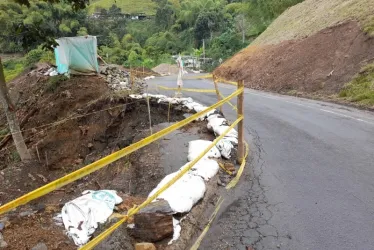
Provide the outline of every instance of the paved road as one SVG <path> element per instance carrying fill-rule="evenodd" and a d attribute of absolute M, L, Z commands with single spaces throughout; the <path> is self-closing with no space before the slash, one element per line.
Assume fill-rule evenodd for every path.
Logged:
<path fill-rule="evenodd" d="M 292 249 L 299 250 L 306 249 L 367 250 L 374 249 L 374 114 L 332 104 L 245 89 L 245 117 L 246 137 L 251 145 L 252 154 L 245 175 L 240 184 L 228 197 L 223 208 L 201 245 L 201 249 L 246 249 L 250 247 L 256 249 Z M 207 106 L 216 102 L 216 94 L 185 93 Z M 185 88 L 213 88 L 212 82 L 206 80 L 185 80 Z M 176 81 L 175 77 L 166 77 L 151 80 L 150 89 L 156 83 L 173 87 Z M 235 120 L 236 114 L 227 104 L 223 109 L 227 119 Z M 235 86 L 223 85 L 219 88 L 225 96 L 233 92 Z"/>

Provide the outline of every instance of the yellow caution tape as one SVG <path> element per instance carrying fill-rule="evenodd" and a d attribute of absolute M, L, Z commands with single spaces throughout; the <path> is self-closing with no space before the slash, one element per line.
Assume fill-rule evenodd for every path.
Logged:
<path fill-rule="evenodd" d="M 237 107 L 234 105 L 229 101 L 227 103 L 236 111 L 238 111 Z M 219 92 L 220 97 L 223 99 L 226 98 Z"/>
<path fill-rule="evenodd" d="M 240 167 L 236 176 L 230 182 L 226 187 L 227 191 L 228 190 L 236 186 L 239 181 L 242 174 L 244 170 L 246 163 L 246 159 L 249 153 L 249 147 L 248 143 L 245 143 L 246 151 L 245 155 Z"/>
<path fill-rule="evenodd" d="M 216 78 L 216 80 L 217 82 L 230 84 L 236 86 L 237 86 L 237 83 L 232 81 L 230 81 L 220 78 Z"/>
<path fill-rule="evenodd" d="M 216 138 L 199 156 L 189 163 L 186 167 L 179 171 L 177 175 L 174 177 L 154 194 L 145 201 L 140 205 L 133 209 L 129 211 L 124 219 L 115 224 L 88 243 L 79 249 L 84 250 L 92 249 L 113 232 L 123 223 L 127 221 L 126 217 L 131 217 L 145 207 L 160 195 L 164 191 L 171 186 L 185 174 L 200 160 L 222 139 L 228 133 L 241 121 L 243 120 L 243 116 L 241 116 L 227 129 L 225 130 L 223 134 Z"/>
<path fill-rule="evenodd" d="M 233 175 L 233 173 L 225 168 L 223 164 L 219 162 L 217 162 L 218 164 L 227 174 L 232 175 Z"/>
<path fill-rule="evenodd" d="M 206 74 L 208 75 L 199 76 L 189 77 L 183 78 L 186 80 L 202 79 L 206 79 L 213 78 L 213 75 L 211 74 Z"/>
<path fill-rule="evenodd" d="M 5 213 L 21 205 L 25 204 L 29 202 L 77 180 L 92 173 L 117 160 L 149 144 L 182 127 L 204 115 L 210 111 L 222 105 L 229 100 L 243 92 L 244 88 L 243 87 L 238 89 L 226 98 L 209 107 L 208 108 L 166 128 L 148 137 L 125 148 L 105 157 L 97 161 L 52 182 L 18 198 L 0 207 L 0 215 Z"/>
<path fill-rule="evenodd" d="M 223 200 L 221 196 L 218 201 L 218 203 L 208 222 L 208 223 L 198 238 L 194 244 L 190 249 L 191 250 L 198 250 L 199 247 L 203 239 L 209 230 L 212 223 L 217 215 L 220 208 L 224 200 Z"/>
<path fill-rule="evenodd" d="M 212 89 L 199 89 L 183 88 L 172 88 L 159 85 L 157 85 L 158 88 L 166 90 L 180 91 L 191 92 L 209 93 L 215 93 L 216 91 Z"/>

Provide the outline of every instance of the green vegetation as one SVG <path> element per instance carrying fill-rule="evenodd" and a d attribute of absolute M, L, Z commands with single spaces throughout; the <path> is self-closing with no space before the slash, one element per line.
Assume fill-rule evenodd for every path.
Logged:
<path fill-rule="evenodd" d="M 344 87 L 339 94 L 339 97 L 344 98 L 350 101 L 365 105 L 366 106 L 374 106 L 374 64 L 368 64 L 361 70 L 359 74 L 355 76 L 353 80 Z"/>
<path fill-rule="evenodd" d="M 107 9 L 107 10 L 114 5 L 116 5 L 121 9 L 123 13 L 144 13 L 147 15 L 154 15 L 156 11 L 156 3 L 155 3 L 151 0 L 119 0 L 121 1 L 115 0 L 98 0 L 90 4 L 88 8 L 90 14 L 96 11 L 100 11 L 100 9 Z"/>
<path fill-rule="evenodd" d="M 46 88 L 46 91 L 51 92 L 55 92 L 60 85 L 65 81 L 69 79 L 67 76 L 63 75 L 59 75 L 51 77 L 48 80 Z"/>
<path fill-rule="evenodd" d="M 99 54 L 105 61 L 130 67 L 144 66 L 151 68 L 161 63 L 172 63 L 171 55 L 184 54 L 203 56 L 203 43 L 205 47 L 205 57 L 213 59 L 211 64 L 207 65 L 207 70 L 218 66 L 220 59 L 225 60 L 246 46 L 263 31 L 280 14 L 286 9 L 302 0 L 205 0 L 148 0 L 130 1 L 98 0 L 91 2 L 90 6 L 76 10 L 69 4 L 72 0 L 61 1 L 52 5 L 44 1 L 38 0 L 32 0 L 29 7 L 11 2 L 0 3 L 0 53 L 22 53 L 26 55 L 23 59 L 12 61 L 5 66 L 5 72 L 7 81 L 12 79 L 26 68 L 38 62 L 43 61 L 53 62 L 54 58 L 51 51 L 52 47 L 57 45 L 55 39 L 59 37 L 72 36 L 94 35 L 98 37 Z M 151 14 L 150 19 L 140 20 L 131 20 L 125 17 L 124 13 L 141 13 Z M 81 3 L 81 1 L 75 0 L 72 2 Z M 96 12 L 95 17 L 90 14 Z M 16 0 L 23 2 L 28 0 Z"/>
<path fill-rule="evenodd" d="M 9 129 L 7 128 L 2 128 L 4 129 L 0 129 L 0 134 L 1 138 L 2 138 L 8 134 L 9 133 Z"/>
<path fill-rule="evenodd" d="M 5 78 L 6 82 L 8 82 L 14 79 L 15 78 L 25 70 L 24 63 L 23 64 L 22 60 L 16 60 L 12 59 L 3 62 Z"/>
<path fill-rule="evenodd" d="M 308 0 L 301 5 L 297 5 L 287 10 L 268 27 L 266 31 L 261 34 L 254 42 L 255 45 L 272 44 L 276 44 L 282 41 L 305 37 L 315 33 L 323 29 L 337 24 L 350 19 L 359 21 L 364 31 L 374 36 L 374 19 L 373 15 L 374 9 L 374 1 L 370 0 L 330 0 L 326 1 Z M 304 18 L 306 17 L 313 17 L 311 18 Z"/>

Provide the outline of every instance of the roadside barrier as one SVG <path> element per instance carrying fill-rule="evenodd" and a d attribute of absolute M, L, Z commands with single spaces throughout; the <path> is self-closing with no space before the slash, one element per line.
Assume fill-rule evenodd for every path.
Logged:
<path fill-rule="evenodd" d="M 188 92 L 192 92 L 207 93 L 215 93 L 216 91 L 212 89 L 200 89 L 184 88 L 172 88 L 159 85 L 156 85 L 157 88 L 165 90 L 182 91 Z"/>
<path fill-rule="evenodd" d="M 240 88 L 226 98 L 209 107 L 205 110 L 195 114 L 152 135 L 123 149 L 118 151 L 99 160 L 82 168 L 63 177 L 43 186 L 8 203 L 0 207 L 0 215 L 13 209 L 21 205 L 23 205 L 29 202 L 53 191 L 77 180 L 88 175 L 121 158 L 161 138 L 171 132 L 182 127 L 204 115 L 210 111 L 222 105 L 229 100 L 243 92 L 245 88 Z"/>
<path fill-rule="evenodd" d="M 206 155 L 217 143 L 219 141 L 235 127 L 239 122 L 243 120 L 243 117 L 239 117 L 227 130 L 225 130 L 223 134 L 215 139 L 199 156 L 192 161 L 182 170 L 173 178 L 161 188 L 153 195 L 141 204 L 128 211 L 124 218 L 119 221 L 111 227 L 92 240 L 84 246 L 79 249 L 84 250 L 92 249 L 96 246 L 120 226 L 127 221 L 128 218 L 131 217 L 137 213 L 143 208 L 144 208 L 150 203 L 154 200 L 163 192 L 172 185 L 191 169 L 194 165 Z"/>
<path fill-rule="evenodd" d="M 244 145 L 243 130 L 244 126 L 243 122 L 244 118 L 243 113 L 243 103 L 244 87 L 243 81 L 239 81 L 237 85 L 237 90 L 225 98 L 221 95 L 218 95 L 219 101 L 206 109 L 168 127 L 144 139 L 94 162 L 63 177 L 49 183 L 14 200 L 0 207 L 0 215 L 1 215 L 29 202 L 36 199 L 86 176 L 108 165 L 157 140 L 199 118 L 204 115 L 228 102 L 234 97 L 238 96 L 238 106 L 236 110 L 238 111 L 238 117 L 236 121 L 209 145 L 197 158 L 192 161 L 173 178 L 154 194 L 141 204 L 130 209 L 126 215 L 116 223 L 79 249 L 91 249 L 96 246 L 113 232 L 120 226 L 127 221 L 128 218 L 136 214 L 159 196 L 163 192 L 181 178 L 185 174 L 215 146 L 226 135 L 238 124 L 238 161 L 241 165 L 237 174 L 231 182 L 227 185 L 227 189 L 233 188 L 238 182 L 244 170 L 245 165 L 249 150 L 248 144 Z M 191 92 L 217 92 L 217 85 L 215 90 L 209 90 L 204 89 L 197 91 L 194 89 L 180 89 L 183 91 L 194 90 Z M 246 146 L 246 152 L 244 155 L 244 146 Z M 217 214 L 221 201 L 215 213 Z M 172 88 L 162 87 L 171 90 L 175 90 Z"/>

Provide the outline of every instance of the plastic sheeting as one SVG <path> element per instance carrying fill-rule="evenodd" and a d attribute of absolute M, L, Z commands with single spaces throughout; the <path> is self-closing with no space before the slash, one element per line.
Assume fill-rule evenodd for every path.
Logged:
<path fill-rule="evenodd" d="M 86 244 L 98 226 L 98 223 L 104 223 L 113 212 L 114 206 L 122 202 L 122 199 L 118 196 L 114 190 L 100 190 L 98 191 L 88 191 L 82 192 L 83 196 L 77 198 L 71 201 L 66 203 L 62 209 L 61 215 L 65 228 L 67 231 L 68 236 L 72 237 L 76 245 L 80 246 Z"/>
<path fill-rule="evenodd" d="M 58 73 L 63 74 L 69 72 L 69 70 L 73 70 L 79 72 L 85 73 L 94 72 L 99 72 L 97 57 L 97 40 L 95 36 L 84 36 L 80 37 L 66 37 L 57 39 L 56 42 L 60 45 L 55 48 L 55 56 L 57 68 Z"/>

